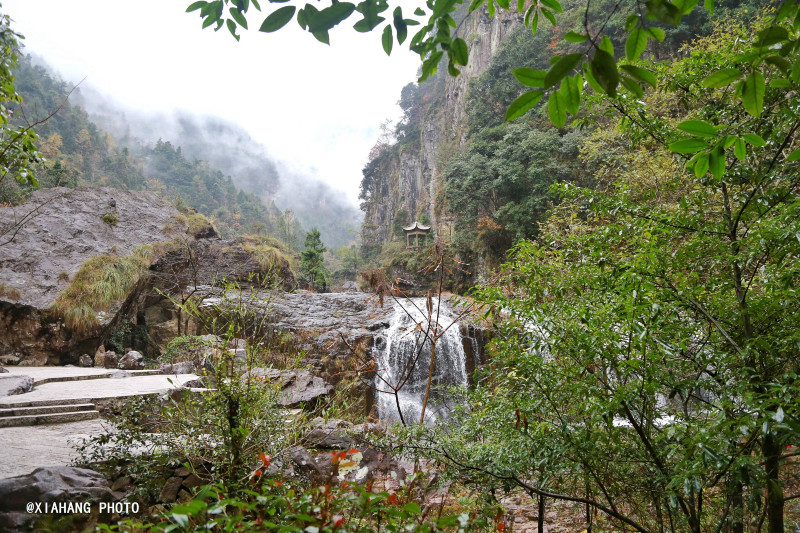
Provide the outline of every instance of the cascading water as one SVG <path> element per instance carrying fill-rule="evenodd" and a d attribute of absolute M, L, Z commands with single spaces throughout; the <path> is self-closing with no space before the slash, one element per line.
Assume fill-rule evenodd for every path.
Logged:
<path fill-rule="evenodd" d="M 398 404 L 406 423 L 419 423 L 430 370 L 431 344 L 423 332 L 429 327 L 425 298 L 415 298 L 394 304 L 394 313 L 389 327 L 382 336 L 377 337 L 373 356 L 377 366 L 375 381 L 377 406 L 380 420 L 399 421 Z M 440 335 L 436 342 L 435 360 L 431 390 L 425 414 L 425 423 L 431 424 L 448 414 L 452 406 L 448 400 L 446 387 L 468 385 L 467 361 L 458 324 L 452 324 L 454 317 L 446 306 L 442 305 L 438 315 L 438 329 Z M 437 307 L 434 301 L 432 322 L 437 320 Z M 399 388 L 396 398 L 392 388 Z M 422 331 L 416 329 L 418 324 Z"/>

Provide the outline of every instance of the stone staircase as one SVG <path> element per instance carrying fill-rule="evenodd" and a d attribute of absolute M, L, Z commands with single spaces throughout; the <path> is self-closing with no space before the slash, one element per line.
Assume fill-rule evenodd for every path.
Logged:
<path fill-rule="evenodd" d="M 0 428 L 54 424 L 89 420 L 99 418 L 100 414 L 94 403 L 86 403 L 83 399 L 75 400 L 57 400 L 26 402 L 25 401 L 3 405 L 0 409 Z"/>

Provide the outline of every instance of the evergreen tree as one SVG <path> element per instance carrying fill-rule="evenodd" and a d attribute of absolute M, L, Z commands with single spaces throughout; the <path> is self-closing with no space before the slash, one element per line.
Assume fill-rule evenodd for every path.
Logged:
<path fill-rule="evenodd" d="M 320 233 L 317 228 L 313 228 L 310 232 L 307 233 L 304 241 L 305 249 L 301 254 L 301 276 L 308 284 L 312 288 L 320 284 L 323 292 L 327 289 L 327 284 L 328 272 L 324 265 L 323 254 L 326 249 L 321 240 Z"/>

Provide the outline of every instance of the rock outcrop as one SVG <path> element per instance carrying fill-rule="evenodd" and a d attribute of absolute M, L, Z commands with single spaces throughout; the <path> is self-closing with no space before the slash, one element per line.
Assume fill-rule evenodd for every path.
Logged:
<path fill-rule="evenodd" d="M 52 504 L 61 503 L 65 505 L 72 504 L 90 505 L 96 509 L 98 502 L 113 502 L 115 498 L 104 476 L 92 470 L 64 466 L 60 467 L 38 468 L 29 474 L 0 480 L 0 530 L 9 532 L 20 531 L 32 531 L 34 524 L 40 515 L 47 515 L 44 505 L 51 509 Z M 42 507 L 39 511 L 27 509 L 29 502 Z M 87 518 L 92 513 L 85 513 Z"/>
<path fill-rule="evenodd" d="M 169 340 L 180 334 L 192 334 L 170 297 L 180 300 L 190 286 L 228 281 L 244 285 L 268 282 L 286 289 L 294 288 L 296 282 L 287 259 L 280 253 L 270 254 L 266 245 L 242 240 L 221 240 L 212 229 L 191 235 L 186 219 L 174 208 L 150 193 L 104 188 L 67 189 L 55 188 L 37 191 L 29 201 L 19 206 L 0 209 L 0 362 L 7 364 L 88 364 L 88 359 L 80 356 L 95 353 L 124 317 L 129 327 L 146 328 L 156 344 L 149 346 L 126 346 L 154 355 L 163 350 Z M 147 244 L 150 266 L 131 285 L 123 296 L 102 309 L 94 309 L 96 324 L 79 328 L 73 327 L 52 307 L 58 297 L 72 282 L 76 274 L 88 259 L 98 256 L 125 258 L 139 250 Z M 94 366 L 112 367 L 110 359 L 94 357 Z M 78 315 L 86 311 L 76 308 Z"/>
<path fill-rule="evenodd" d="M 10 374 L 6 372 L 0 378 L 0 397 L 23 394 L 29 392 L 33 389 L 34 382 L 32 377 L 25 375 Z"/>

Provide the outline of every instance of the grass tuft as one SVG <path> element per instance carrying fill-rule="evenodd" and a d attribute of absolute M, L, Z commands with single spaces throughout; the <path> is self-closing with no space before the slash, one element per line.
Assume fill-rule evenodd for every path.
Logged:
<path fill-rule="evenodd" d="M 92 257 L 85 262 L 74 277 L 72 283 L 58 295 L 50 310 L 63 317 L 67 326 L 75 331 L 88 331 L 97 325 L 97 312 L 109 309 L 111 305 L 126 298 L 148 268 L 154 255 L 153 246 L 144 245 L 137 248 L 133 254 L 123 257 L 119 257 L 105 254 Z"/>

